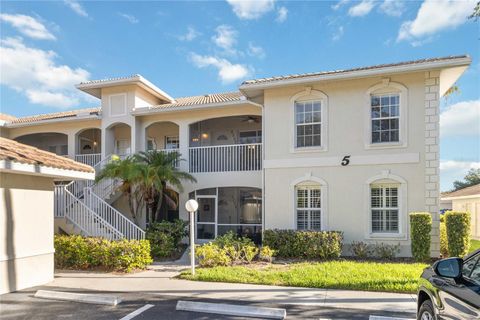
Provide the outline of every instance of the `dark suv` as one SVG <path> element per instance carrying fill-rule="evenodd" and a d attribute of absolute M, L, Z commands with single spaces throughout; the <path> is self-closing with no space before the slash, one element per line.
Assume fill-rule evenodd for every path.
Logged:
<path fill-rule="evenodd" d="M 480 249 L 463 259 L 457 258 L 451 258 L 440 260 L 424 270 L 420 279 L 420 283 L 417 302 L 417 320 L 459 319 L 464 320 L 473 319 L 477 320 L 480 319 Z"/>

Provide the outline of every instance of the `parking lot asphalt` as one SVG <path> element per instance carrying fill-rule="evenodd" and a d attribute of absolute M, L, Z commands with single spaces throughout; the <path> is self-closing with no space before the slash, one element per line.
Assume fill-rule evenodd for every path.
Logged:
<path fill-rule="evenodd" d="M 78 319 L 82 320 L 105 319 L 120 319 L 124 318 L 138 320 L 169 319 L 175 320 L 192 319 L 253 319 L 248 318 L 189 312 L 175 310 L 177 300 L 185 300 L 234 304 L 241 305 L 251 305 L 268 307 L 283 308 L 287 309 L 287 319 L 368 319 L 372 315 L 408 319 L 415 319 L 415 314 L 396 313 L 381 311 L 362 310 L 302 305 L 288 305 L 268 304 L 254 302 L 196 299 L 182 297 L 164 296 L 156 294 L 132 293 L 117 293 L 124 300 L 117 306 L 111 306 L 88 304 L 73 302 L 40 299 L 33 297 L 37 289 L 45 289 L 39 287 L 0 296 L 0 316 L 1 320 L 34 319 L 42 320 L 59 319 Z M 135 316 L 128 318 L 131 313 L 143 307 L 148 304 L 153 306 Z M 75 292 L 87 292 L 82 289 Z M 116 294 L 108 291 L 109 295 Z"/>

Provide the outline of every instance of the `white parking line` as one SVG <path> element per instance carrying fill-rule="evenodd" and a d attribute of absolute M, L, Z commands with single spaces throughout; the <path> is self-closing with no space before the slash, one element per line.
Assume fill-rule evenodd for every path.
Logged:
<path fill-rule="evenodd" d="M 236 316 L 253 317 L 265 319 L 286 319 L 286 309 L 251 306 L 227 304 L 186 301 L 179 300 L 177 303 L 176 310 L 181 311 L 200 312 Z"/>
<path fill-rule="evenodd" d="M 151 304 L 146 304 L 146 305 L 134 311 L 119 320 L 128 320 L 132 319 L 145 311 L 155 306 Z"/>
<path fill-rule="evenodd" d="M 378 316 L 370 315 L 369 318 L 369 320 L 411 320 L 408 318 L 402 318 L 394 317 Z"/>

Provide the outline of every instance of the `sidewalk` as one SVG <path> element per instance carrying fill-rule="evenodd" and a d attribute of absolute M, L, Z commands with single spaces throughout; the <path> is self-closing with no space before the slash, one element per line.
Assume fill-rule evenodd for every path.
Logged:
<path fill-rule="evenodd" d="M 53 282 L 49 283 L 46 287 L 53 287 L 66 290 L 80 289 L 101 291 L 124 292 L 138 292 L 166 296 L 243 301 L 259 302 L 267 304 L 282 304 L 305 305 L 352 309 L 416 313 L 416 295 L 327 289 L 318 289 L 275 286 L 193 281 L 173 279 L 186 265 L 167 264 L 151 265 L 148 270 L 133 274 L 121 274 L 90 272 L 58 271 Z"/>

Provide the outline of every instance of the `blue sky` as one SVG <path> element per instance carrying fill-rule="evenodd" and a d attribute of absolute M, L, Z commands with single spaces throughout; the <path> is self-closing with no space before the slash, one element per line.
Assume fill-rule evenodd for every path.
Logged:
<path fill-rule="evenodd" d="M 472 11 L 476 1 L 429 0 L 423 1 L 338 1 L 295 2 L 269 0 L 252 2 L 230 0 L 205 2 L 198 1 L 88 2 L 68 1 L 2 2 L 0 19 L 1 59 L 1 112 L 19 116 L 94 106 L 99 102 L 73 89 L 75 84 L 83 80 L 141 74 L 174 97 L 236 90 L 241 81 L 249 78 L 346 68 L 432 57 L 468 53 L 473 59 L 472 65 L 459 81 L 460 92 L 442 103 L 441 178 L 441 190 L 448 190 L 453 180 L 462 177 L 470 167 L 480 167 L 480 42 L 479 23 L 466 18 Z"/>

